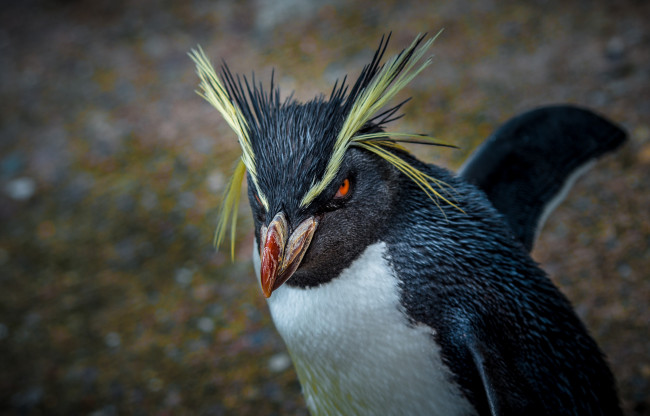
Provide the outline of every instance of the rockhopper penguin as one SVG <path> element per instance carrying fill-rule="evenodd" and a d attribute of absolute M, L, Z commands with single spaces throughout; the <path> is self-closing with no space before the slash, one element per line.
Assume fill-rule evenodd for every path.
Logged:
<path fill-rule="evenodd" d="M 567 301 L 529 255 L 539 223 L 580 167 L 622 143 L 626 135 L 617 127 L 590 112 L 572 107 L 543 108 L 514 119 L 496 132 L 456 175 L 442 168 L 419 161 L 400 145 L 404 142 L 440 144 L 425 136 L 385 131 L 405 102 L 386 106 L 430 61 L 423 57 L 433 40 L 420 36 L 407 48 L 383 64 L 388 38 L 382 40 L 374 56 L 353 84 L 336 83 L 328 97 L 319 96 L 306 103 L 281 98 L 272 78 L 270 89 L 233 75 L 224 64 L 219 76 L 201 49 L 191 52 L 201 81 L 199 93 L 217 108 L 236 134 L 243 151 L 225 195 L 215 241 L 221 243 L 229 225 L 234 239 L 240 188 L 245 176 L 255 224 L 254 265 L 274 322 L 291 355 L 310 413 L 319 415 L 620 415 L 614 379 L 599 349 Z"/>

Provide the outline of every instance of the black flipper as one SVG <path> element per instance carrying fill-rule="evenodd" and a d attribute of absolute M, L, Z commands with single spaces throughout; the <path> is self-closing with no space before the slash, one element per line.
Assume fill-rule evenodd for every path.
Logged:
<path fill-rule="evenodd" d="M 478 372 L 487 403 L 487 409 L 482 409 L 481 414 L 488 414 L 492 416 L 512 415 L 516 414 L 523 415 L 534 415 L 541 410 L 534 408 L 533 404 L 526 399 L 526 393 L 521 390 L 526 384 L 525 380 L 518 381 L 513 379 L 515 375 L 503 366 L 503 361 L 499 355 L 498 351 L 485 351 L 486 345 L 470 339 L 467 346 L 477 372 Z"/>
<path fill-rule="evenodd" d="M 572 106 L 549 106 L 530 111 L 513 118 L 503 125 L 474 152 L 459 171 L 459 175 L 484 191 L 491 202 L 505 217 L 515 234 L 528 250 L 532 250 L 535 239 L 547 216 L 564 198 L 577 177 L 601 156 L 618 148 L 626 139 L 626 133 L 619 127 L 590 111 Z"/>

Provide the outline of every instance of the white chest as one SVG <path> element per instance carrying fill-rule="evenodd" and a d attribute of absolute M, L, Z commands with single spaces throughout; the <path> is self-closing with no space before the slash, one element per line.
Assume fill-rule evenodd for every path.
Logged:
<path fill-rule="evenodd" d="M 441 362 L 439 346 L 433 341 L 431 329 L 425 325 L 416 326 L 410 325 L 401 307 L 398 282 L 385 258 L 386 247 L 383 242 L 372 245 L 347 269 L 337 278 L 328 283 L 315 288 L 301 289 L 284 285 L 274 292 L 268 301 L 272 317 L 289 350 L 299 377 L 308 407 L 313 415 L 470 415 L 474 413 L 473 408 L 451 381 L 450 372 Z M 254 256 L 255 267 L 259 277 L 259 256 Z"/>

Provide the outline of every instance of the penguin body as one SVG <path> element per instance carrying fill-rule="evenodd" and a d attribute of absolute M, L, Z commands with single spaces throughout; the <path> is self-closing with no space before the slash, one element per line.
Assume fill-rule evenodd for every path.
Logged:
<path fill-rule="evenodd" d="M 268 302 L 272 317 L 289 350 L 301 383 L 307 406 L 313 415 L 475 415 L 472 406 L 453 379 L 452 373 L 443 362 L 439 346 L 433 341 L 435 334 L 432 327 L 409 321 L 401 301 L 402 294 L 398 280 L 389 264 L 386 242 L 378 242 L 369 246 L 335 279 L 328 284 L 310 288 L 300 288 L 284 285 L 275 291 Z"/>
<path fill-rule="evenodd" d="M 412 181 L 397 177 L 394 209 L 385 213 L 386 227 L 377 230 L 383 237 L 370 245 L 331 281 L 314 286 L 297 286 L 290 281 L 275 291 L 268 301 L 273 320 L 289 350 L 301 382 L 308 407 L 313 415 L 431 414 L 436 415 L 584 415 L 620 415 L 613 377 L 596 345 L 563 296 L 529 256 L 525 248 L 482 192 L 443 169 L 423 164 L 418 167 L 453 185 L 461 211 L 451 206 L 437 207 L 419 196 Z"/>
<path fill-rule="evenodd" d="M 520 242 L 510 231 L 502 216 L 473 187 L 454 182 L 454 188 L 461 195 L 463 212 L 445 210 L 446 217 L 438 216 L 413 200 L 409 215 L 403 217 L 404 224 L 394 228 L 405 230 L 410 228 L 418 231 L 407 236 L 395 237 L 389 245 L 394 267 L 404 282 L 402 299 L 409 318 L 435 328 L 435 341 L 441 348 L 443 359 L 451 369 L 455 379 L 480 415 L 526 414 L 531 415 L 603 415 L 620 414 L 614 380 L 599 349 L 573 311 L 571 305 L 530 257 Z M 408 250 L 403 241 L 409 241 L 410 246 L 426 245 L 427 250 Z M 436 245 L 426 244 L 435 234 Z M 437 176 L 453 182 L 441 172 Z M 428 221 L 429 227 L 421 226 Z"/>
<path fill-rule="evenodd" d="M 426 136 L 384 131 L 404 102 L 384 110 L 386 103 L 430 62 L 418 63 L 433 41 L 418 37 L 410 46 L 385 63 L 381 63 L 388 41 L 383 39 L 375 55 L 351 86 L 336 83 L 328 99 L 321 96 L 309 102 L 281 101 L 277 88 L 268 90 L 232 75 L 225 66 L 219 78 L 202 51 L 193 51 L 204 97 L 219 110 L 237 135 L 243 152 L 225 194 L 216 240 L 222 242 L 227 224 L 235 226 L 241 181 L 246 178 L 255 227 L 254 263 L 262 292 L 267 297 L 272 318 L 291 355 L 312 415 L 620 415 L 614 380 L 602 354 L 567 300 L 529 256 L 539 224 L 570 176 L 586 163 L 617 146 L 626 135 L 603 119 L 598 129 L 614 143 L 590 150 L 578 141 L 600 141 L 586 129 L 599 118 L 581 110 L 554 108 L 525 114 L 506 124 L 473 156 L 459 175 L 415 159 L 399 143 L 430 141 Z M 570 132 L 574 144 L 564 147 L 544 139 Z M 552 158 L 555 150 L 564 157 Z M 585 152 L 570 153 L 584 146 Z"/>

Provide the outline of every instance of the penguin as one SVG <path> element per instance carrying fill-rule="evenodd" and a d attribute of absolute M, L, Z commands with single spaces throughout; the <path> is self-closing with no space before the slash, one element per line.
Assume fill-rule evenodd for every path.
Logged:
<path fill-rule="evenodd" d="M 386 130 L 405 102 L 387 107 L 397 93 L 431 63 L 424 56 L 434 39 L 418 36 L 410 46 L 383 63 L 390 36 L 382 39 L 372 59 L 352 84 L 337 81 L 328 97 L 319 96 L 303 104 L 290 97 L 282 101 L 272 79 L 270 89 L 235 75 L 224 65 L 219 76 L 201 49 L 191 51 L 201 81 L 199 93 L 219 111 L 235 133 L 243 151 L 225 193 L 215 240 L 220 245 L 229 226 L 234 237 L 241 185 L 246 178 L 255 231 L 254 267 L 274 323 L 292 359 L 310 413 L 316 415 L 621 415 L 614 377 L 600 349 L 570 305 L 529 253 L 541 220 L 578 169 L 617 145 L 562 158 L 544 141 L 558 132 L 579 141 L 569 146 L 583 147 L 582 129 L 595 120 L 589 111 L 565 107 L 541 109 L 507 122 L 457 173 L 418 160 L 401 145 L 405 142 L 440 144 L 430 137 Z M 584 134 L 591 140 L 624 140 L 622 130 L 600 117 L 606 129 Z M 543 161 L 537 147 L 547 148 L 552 160 Z M 532 165 L 518 164 L 523 155 L 533 160 Z M 549 175 L 550 185 L 532 174 Z"/>

